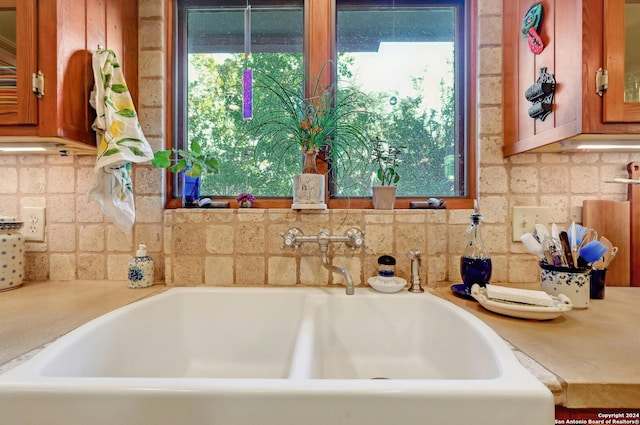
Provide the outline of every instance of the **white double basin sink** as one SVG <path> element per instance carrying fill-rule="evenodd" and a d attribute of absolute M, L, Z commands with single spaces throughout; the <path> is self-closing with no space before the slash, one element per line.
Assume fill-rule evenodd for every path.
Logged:
<path fill-rule="evenodd" d="M 357 288 L 355 296 L 346 296 L 342 288 L 175 288 L 113 311 L 56 340 L 30 360 L 0 376 L 0 423 L 13 425 L 82 424 L 162 425 L 166 424 L 213 425 L 306 425 L 377 424 L 534 425 L 553 424 L 554 414 L 552 393 L 520 364 L 504 341 L 480 320 L 456 306 L 429 293 L 378 294 L 367 288 Z"/>

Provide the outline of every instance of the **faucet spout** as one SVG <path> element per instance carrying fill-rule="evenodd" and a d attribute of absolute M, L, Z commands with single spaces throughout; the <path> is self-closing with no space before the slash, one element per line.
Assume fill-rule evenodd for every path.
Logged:
<path fill-rule="evenodd" d="M 326 230 L 321 231 L 317 236 L 305 236 L 301 230 L 297 228 L 292 228 L 280 234 L 283 238 L 284 242 L 283 249 L 287 247 L 294 248 L 299 248 L 302 243 L 313 242 L 317 242 L 320 248 L 322 263 L 324 267 L 333 272 L 341 273 L 344 276 L 346 288 L 346 295 L 354 295 L 354 285 L 353 280 L 348 270 L 331 264 L 328 258 L 328 249 L 329 243 L 334 242 L 343 243 L 353 250 L 365 246 L 364 231 L 356 228 L 351 228 L 343 235 L 332 235 Z"/>
<path fill-rule="evenodd" d="M 329 263 L 327 252 L 328 252 L 328 244 L 320 244 L 321 260 L 324 267 L 331 271 L 336 272 L 342 274 L 345 280 L 346 295 L 354 295 L 354 287 L 353 280 L 350 273 L 347 269 L 336 266 Z"/>

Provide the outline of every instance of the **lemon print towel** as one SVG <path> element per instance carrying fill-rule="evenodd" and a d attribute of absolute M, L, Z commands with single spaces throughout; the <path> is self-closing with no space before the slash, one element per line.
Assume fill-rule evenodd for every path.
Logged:
<path fill-rule="evenodd" d="M 135 209 L 133 187 L 131 175 L 131 163 L 140 163 L 150 161 L 153 157 L 153 152 L 143 133 L 116 54 L 111 50 L 97 50 L 92 59 L 95 87 L 91 95 L 91 104 L 96 110 L 97 116 L 92 126 L 96 132 L 97 154 L 95 169 L 96 183 L 89 196 L 99 203 L 105 216 L 109 218 L 122 230 L 129 233 L 135 220 Z"/>

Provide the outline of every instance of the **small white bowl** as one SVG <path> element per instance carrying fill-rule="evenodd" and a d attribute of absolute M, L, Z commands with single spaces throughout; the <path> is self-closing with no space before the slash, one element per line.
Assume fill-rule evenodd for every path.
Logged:
<path fill-rule="evenodd" d="M 399 291 L 405 287 L 407 283 L 405 279 L 397 277 L 388 277 L 374 276 L 367 279 L 368 284 L 376 290 L 383 293 L 394 293 Z"/>

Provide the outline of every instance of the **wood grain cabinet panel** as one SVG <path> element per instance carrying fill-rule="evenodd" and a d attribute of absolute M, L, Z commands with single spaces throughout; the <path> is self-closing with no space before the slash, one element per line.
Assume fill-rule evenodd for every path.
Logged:
<path fill-rule="evenodd" d="M 24 31 L 23 28 L 36 28 L 36 0 L 0 0 L 0 24 L 4 29 L 0 34 L 2 38 L 0 46 L 0 65 L 2 82 L 0 86 L 0 125 L 29 124 L 33 125 L 37 124 L 37 108 L 36 99 L 32 91 L 32 72 L 36 69 L 37 57 L 37 39 L 34 31 Z M 17 20 L 17 24 L 11 25 L 11 19 Z M 15 28 L 15 32 L 10 29 Z"/>
<path fill-rule="evenodd" d="M 0 114 L 0 139 L 9 140 L 37 141 L 42 138 L 63 140 L 66 144 L 79 149 L 95 150 L 95 134 L 90 128 L 96 115 L 88 100 L 94 84 L 91 61 L 93 52 L 100 46 L 115 51 L 122 66 L 135 104 L 137 97 L 137 4 L 137 0 L 18 0 L 18 4 L 32 4 L 32 8 L 21 14 L 17 14 L 18 60 L 24 55 L 35 54 L 35 62 L 25 71 L 29 78 L 29 88 L 25 90 L 29 101 L 18 105 L 19 111 L 30 110 L 35 119 L 4 119 Z M 45 95 L 38 99 L 31 89 L 31 74 L 40 71 L 45 75 Z M 19 40 L 32 40 L 30 45 Z"/>
<path fill-rule="evenodd" d="M 619 85 L 624 83 L 624 69 L 612 65 L 614 61 L 606 60 L 605 53 L 611 58 L 624 61 L 624 12 L 625 0 L 540 0 L 544 11 L 540 35 L 545 47 L 541 54 L 535 55 L 531 52 L 526 39 L 521 36 L 521 29 L 525 14 L 533 2 L 529 0 L 503 0 L 503 38 L 504 155 L 508 156 L 527 151 L 545 151 L 554 152 L 574 149 L 566 141 L 604 141 L 612 144 L 620 140 L 631 141 L 640 139 L 640 102 L 625 103 Z M 543 66 L 556 78 L 556 90 L 551 114 L 543 121 L 530 118 L 528 111 L 532 104 L 525 98 L 525 92 L 538 78 L 540 70 Z M 609 67 L 609 88 L 601 97 L 596 91 L 596 71 Z M 622 109 L 626 112 L 616 118 L 610 117 L 615 108 Z"/>

